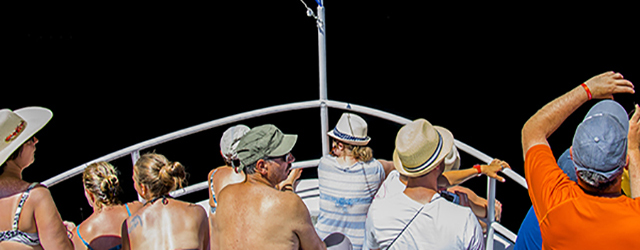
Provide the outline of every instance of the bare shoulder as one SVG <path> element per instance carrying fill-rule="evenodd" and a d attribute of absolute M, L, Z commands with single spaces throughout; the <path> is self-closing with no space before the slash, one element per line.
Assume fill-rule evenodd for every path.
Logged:
<path fill-rule="evenodd" d="M 279 200 L 283 210 L 285 211 L 289 211 L 296 214 L 303 213 L 308 213 L 306 206 L 302 200 L 296 193 L 289 191 L 277 191 L 279 194 Z"/>
<path fill-rule="evenodd" d="M 213 178 L 215 182 L 215 179 L 224 178 L 234 173 L 235 172 L 232 167 L 226 166 L 221 166 L 214 169 L 209 172 L 209 179 Z"/>
<path fill-rule="evenodd" d="M 129 210 L 132 214 L 136 212 L 142 208 L 143 206 L 143 204 L 141 202 L 137 201 L 132 201 L 125 204 L 128 206 Z"/>
<path fill-rule="evenodd" d="M 29 196 L 37 200 L 46 199 L 52 199 L 51 193 L 49 189 L 45 186 L 40 184 L 38 184 L 29 192 Z"/>
<path fill-rule="evenodd" d="M 175 202 L 175 207 L 179 208 L 179 210 L 182 210 L 191 215 L 205 216 L 206 217 L 207 215 L 205 209 L 201 206 L 197 204 L 178 200 L 172 200 L 172 202 Z"/>

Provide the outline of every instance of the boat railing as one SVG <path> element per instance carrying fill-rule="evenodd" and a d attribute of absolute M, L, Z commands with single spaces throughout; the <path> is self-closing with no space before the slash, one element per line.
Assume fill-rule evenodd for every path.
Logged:
<path fill-rule="evenodd" d="M 284 112 L 312 108 L 321 108 L 321 119 L 323 123 L 328 121 L 326 107 L 346 110 L 382 118 L 403 125 L 409 123 L 409 119 L 383 111 L 350 103 L 328 100 L 314 100 L 273 106 L 237 114 L 203 123 L 148 140 L 122 149 L 98 158 L 63 172 L 43 182 L 46 186 L 52 186 L 82 173 L 89 164 L 100 161 L 112 161 L 129 155 L 134 164 L 140 156 L 140 151 L 153 147 L 157 145 L 203 131 L 253 118 Z M 487 206 L 487 220 L 489 226 L 487 234 L 487 249 L 493 249 L 493 241 L 496 231 L 513 244 L 517 236 L 495 220 L 494 206 Z M 475 157 L 479 160 L 488 164 L 493 158 L 474 148 L 456 139 L 455 144 L 457 148 Z M 177 197 L 207 189 L 209 183 L 205 181 L 171 192 L 172 196 Z M 495 179 L 487 177 L 487 197 L 488 204 L 495 204 L 496 183 Z M 503 169 L 502 173 L 526 189 L 527 185 L 524 178 L 510 169 Z M 317 166 L 319 159 L 293 162 L 293 168 L 309 168 Z M 327 154 L 324 146 L 328 145 L 326 136 L 327 126 L 322 126 L 323 153 Z"/>

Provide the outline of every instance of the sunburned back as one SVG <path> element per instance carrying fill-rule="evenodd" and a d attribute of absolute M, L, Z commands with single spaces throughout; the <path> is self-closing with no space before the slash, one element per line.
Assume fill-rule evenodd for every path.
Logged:
<path fill-rule="evenodd" d="M 291 197 L 296 195 L 289 192 L 281 192 L 264 185 L 244 182 L 242 183 L 229 185 L 219 193 L 219 202 L 213 236 L 217 239 L 220 249 L 299 249 L 299 239 L 294 232 L 295 222 L 291 219 L 292 213 L 289 205 Z"/>
<path fill-rule="evenodd" d="M 204 209 L 197 205 L 176 200 L 169 198 L 161 198 L 152 203 L 146 204 L 144 207 L 127 219 L 127 224 L 122 228 L 128 232 L 127 236 L 130 249 L 205 249 L 208 245 L 208 221 Z M 125 242 L 124 249 L 128 249 Z M 124 236 L 123 241 L 127 240 Z"/>
<path fill-rule="evenodd" d="M 77 249 L 85 249 L 86 244 L 88 244 L 94 249 L 111 249 L 120 245 L 121 245 L 121 230 L 122 222 L 130 216 L 127 209 L 128 206 L 130 212 L 134 212 L 141 208 L 142 204 L 138 202 L 133 202 L 126 205 L 116 205 L 102 208 L 101 210 L 95 212 L 77 227 L 73 232 L 73 242 Z"/>

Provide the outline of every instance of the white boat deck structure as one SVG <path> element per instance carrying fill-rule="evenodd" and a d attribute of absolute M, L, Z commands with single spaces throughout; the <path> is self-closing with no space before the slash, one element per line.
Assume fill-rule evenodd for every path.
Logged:
<path fill-rule="evenodd" d="M 315 100 L 278 105 L 237 114 L 207 122 L 180 130 L 133 145 L 111 153 L 68 170 L 43 182 L 46 185 L 50 187 L 77 175 L 81 174 L 86 167 L 93 162 L 104 161 L 109 162 L 129 155 L 134 164 L 140 156 L 140 151 L 183 137 L 214 128 L 234 124 L 245 120 L 273 114 L 297 110 L 319 108 L 320 112 L 321 130 L 318 135 L 322 138 L 322 155 L 328 155 L 329 141 L 327 134 L 328 128 L 328 108 L 340 109 L 373 116 L 388 120 L 403 125 L 408 123 L 412 120 L 383 111 L 350 103 L 328 100 L 327 95 L 326 75 L 324 9 L 322 1 L 318 0 L 317 15 L 307 8 L 307 15 L 315 17 L 317 24 L 320 61 L 320 98 Z M 494 206 L 488 206 L 486 222 L 490 226 L 486 235 L 486 249 L 512 249 L 517 236 L 494 219 Z M 317 217 L 319 210 L 319 192 L 317 179 L 302 179 L 296 188 L 296 192 L 302 199 L 307 206 L 312 217 Z M 457 148 L 473 156 L 484 163 L 489 164 L 493 158 L 470 146 L 455 139 L 455 144 Z M 178 197 L 195 192 L 207 190 L 209 184 L 205 181 L 182 188 L 171 193 L 172 197 Z M 487 177 L 487 188 L 486 197 L 489 204 L 495 204 L 496 180 Z M 525 178 L 510 169 L 503 169 L 503 174 L 527 189 Z M 303 161 L 293 162 L 293 168 L 313 168 L 318 166 L 319 158 Z M 203 206 L 209 211 L 208 199 L 197 203 Z"/>

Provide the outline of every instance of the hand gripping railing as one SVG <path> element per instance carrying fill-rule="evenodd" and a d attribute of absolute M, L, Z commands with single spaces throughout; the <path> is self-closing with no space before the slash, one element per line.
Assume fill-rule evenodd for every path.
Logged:
<path fill-rule="evenodd" d="M 333 108 L 357 112 L 381 118 L 404 125 L 412 121 L 411 120 L 383 111 L 363 106 L 343 102 L 327 100 L 314 100 L 280 105 L 254 110 L 218 119 L 177 131 L 139 143 L 93 160 L 57 175 L 43 182 L 47 186 L 52 186 L 81 173 L 90 163 L 101 161 L 111 161 L 129 155 L 134 163 L 138 159 L 140 151 L 169 141 L 217 127 L 253 118 L 282 112 L 312 108 Z M 495 230 L 514 243 L 517 236 L 495 221 L 494 206 L 487 206 L 487 221 L 490 226 L 487 236 L 487 249 L 492 249 Z M 457 148 L 488 164 L 494 159 L 461 141 L 455 140 L 454 142 Z M 208 183 L 204 181 L 172 192 L 172 196 L 177 197 L 202 190 L 207 189 Z M 495 179 L 488 177 L 487 196 L 488 204 L 495 204 Z M 528 188 L 524 178 L 510 169 L 505 169 L 501 171 L 508 177 L 512 179 L 525 188 Z M 293 168 L 307 168 L 317 166 L 319 160 L 310 160 L 293 163 Z M 327 111 L 322 111 L 321 116 L 322 123 L 327 121 Z M 327 128 L 322 127 L 323 146 L 325 144 Z"/>

